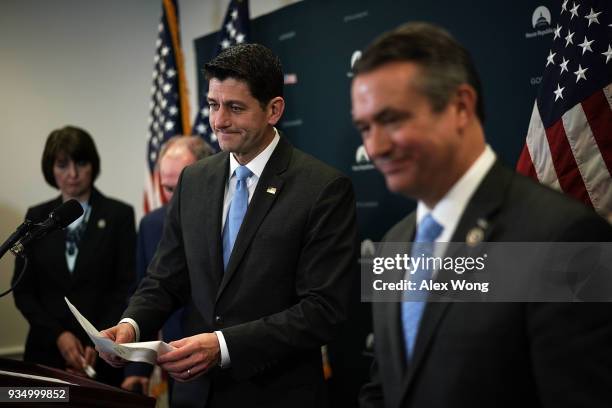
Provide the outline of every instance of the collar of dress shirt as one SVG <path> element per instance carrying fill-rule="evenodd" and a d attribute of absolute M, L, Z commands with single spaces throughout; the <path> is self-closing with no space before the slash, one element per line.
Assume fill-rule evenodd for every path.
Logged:
<path fill-rule="evenodd" d="M 418 202 L 417 209 L 417 226 L 421 221 L 428 213 L 431 213 L 434 219 L 442 225 L 444 229 L 436 241 L 437 242 L 450 242 L 459 221 L 470 199 L 494 163 L 497 156 L 487 143 L 485 149 L 464 175 L 458 180 L 441 200 L 436 205 L 433 210 L 421 201 Z"/>
<path fill-rule="evenodd" d="M 275 135 L 273 139 L 265 149 L 245 166 L 259 179 L 268 161 L 279 142 L 280 138 L 279 134 L 276 128 L 274 128 Z M 235 158 L 233 154 L 230 154 L 230 176 L 230 180 L 233 176 L 235 171 L 240 165 L 240 164 Z"/>

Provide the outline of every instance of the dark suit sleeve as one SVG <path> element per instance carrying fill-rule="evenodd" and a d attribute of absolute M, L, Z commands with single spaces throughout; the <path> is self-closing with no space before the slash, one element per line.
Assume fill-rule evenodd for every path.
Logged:
<path fill-rule="evenodd" d="M 190 291 L 189 276 L 186 265 L 180 222 L 180 194 L 174 194 L 168 208 L 165 220 L 163 233 L 157 250 L 135 294 L 131 297 L 128 307 L 123 313 L 123 317 L 133 318 L 139 326 L 142 339 L 153 338 L 164 323 L 176 309 L 183 305 L 184 300 L 189 298 Z M 183 172 L 179 180 L 179 186 L 182 182 Z"/>
<path fill-rule="evenodd" d="M 114 275 L 114 282 L 113 291 L 108 294 L 108 300 L 107 305 L 101 317 L 102 327 L 111 327 L 117 323 L 117 316 L 120 316 L 125 306 L 128 293 L 130 287 L 133 283 L 135 276 L 134 270 L 136 237 L 134 212 L 132 208 L 125 206 L 119 212 L 114 222 L 116 223 L 113 237 L 115 258 L 114 269 L 112 272 Z"/>
<path fill-rule="evenodd" d="M 374 357 L 370 372 L 370 381 L 361 388 L 359 395 L 359 408 L 384 408 L 384 400 L 381 380 L 379 376 L 377 359 Z"/>
<path fill-rule="evenodd" d="M 222 329 L 229 351 L 233 373 L 238 378 L 246 378 L 268 368 L 280 359 L 300 351 L 316 349 L 330 340 L 338 326 L 346 319 L 351 282 L 356 272 L 356 251 L 357 237 L 354 193 L 350 181 L 344 177 L 338 177 L 324 186 L 310 211 L 295 272 L 295 288 L 298 299 L 296 304 L 287 309 L 260 319 Z"/>
<path fill-rule="evenodd" d="M 39 274 L 43 273 L 38 264 L 35 258 L 28 255 L 31 260 L 27 263 L 27 267 L 23 270 L 25 262 L 23 258 L 17 256 L 15 263 L 14 274 L 12 280 L 12 285 L 15 285 L 17 280 L 21 273 L 23 273 L 19 282 L 14 290 L 14 300 L 16 305 L 28 322 L 31 327 L 35 327 L 44 328 L 53 338 L 57 338 L 64 329 L 62 323 L 45 309 L 39 300 L 40 296 L 37 281 Z M 26 215 L 26 219 L 37 220 L 36 216 L 30 208 Z"/>
<path fill-rule="evenodd" d="M 540 399 L 543 407 L 612 407 L 612 327 L 612 302 L 586 302 L 584 303 L 531 303 L 526 305 L 527 329 L 532 340 L 530 345 L 534 375 Z M 593 215 L 587 215 L 569 224 L 565 230 L 558 238 L 558 242 L 612 242 L 612 229 L 605 221 Z"/>
<path fill-rule="evenodd" d="M 612 403 L 612 351 L 612 327 L 611 322 L 612 308 L 610 303 L 565 303 L 561 304 L 541 303 L 528 304 L 528 330 L 532 339 L 530 346 L 535 380 L 543 407 L 610 407 Z"/>

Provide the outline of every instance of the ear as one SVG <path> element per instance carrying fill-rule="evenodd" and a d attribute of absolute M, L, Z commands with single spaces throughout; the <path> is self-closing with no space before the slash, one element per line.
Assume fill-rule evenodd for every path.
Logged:
<path fill-rule="evenodd" d="M 285 105 L 284 99 L 281 97 L 275 97 L 268 102 L 267 112 L 268 116 L 268 124 L 274 126 L 281 118 L 284 111 Z"/>
<path fill-rule="evenodd" d="M 456 108 L 457 118 L 457 124 L 462 130 L 476 118 L 476 103 L 478 97 L 473 87 L 467 84 L 460 84 L 455 92 L 454 103 Z"/>

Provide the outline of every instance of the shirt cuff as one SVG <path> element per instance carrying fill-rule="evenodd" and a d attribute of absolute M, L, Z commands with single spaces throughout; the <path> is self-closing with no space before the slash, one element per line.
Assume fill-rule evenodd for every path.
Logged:
<path fill-rule="evenodd" d="M 140 336 L 140 332 L 139 327 L 135 320 L 134 320 L 130 318 L 124 318 L 120 320 L 119 324 L 124 323 L 126 323 L 131 324 L 135 331 L 135 338 L 134 342 L 139 342 Z"/>
<path fill-rule="evenodd" d="M 221 354 L 220 367 L 223 368 L 229 368 L 231 364 L 229 353 L 225 339 L 223 333 L 220 331 L 214 331 L 218 339 L 220 347 Z"/>

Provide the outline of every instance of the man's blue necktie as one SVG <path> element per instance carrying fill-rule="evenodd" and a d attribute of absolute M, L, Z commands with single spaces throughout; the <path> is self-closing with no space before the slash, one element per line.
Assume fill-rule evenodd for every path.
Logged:
<path fill-rule="evenodd" d="M 253 174 L 246 166 L 239 166 L 235 171 L 237 182 L 235 191 L 231 200 L 223 232 L 223 253 L 224 269 L 227 267 L 237 235 L 247 210 L 249 193 L 246 183 L 248 178 Z"/>
<path fill-rule="evenodd" d="M 417 291 L 415 292 L 409 292 L 404 295 L 404 301 L 401 310 L 406 355 L 408 362 L 412 357 L 421 319 L 426 303 L 427 291 Z M 414 258 L 421 257 L 425 258 L 433 256 L 433 244 L 444 228 L 434 220 L 430 213 L 422 219 L 418 226 L 415 240 L 412 247 L 411 256 Z M 433 271 L 429 270 L 425 267 L 419 267 L 410 277 L 411 282 L 416 282 L 416 289 L 420 287 L 421 281 L 430 279 Z"/>

